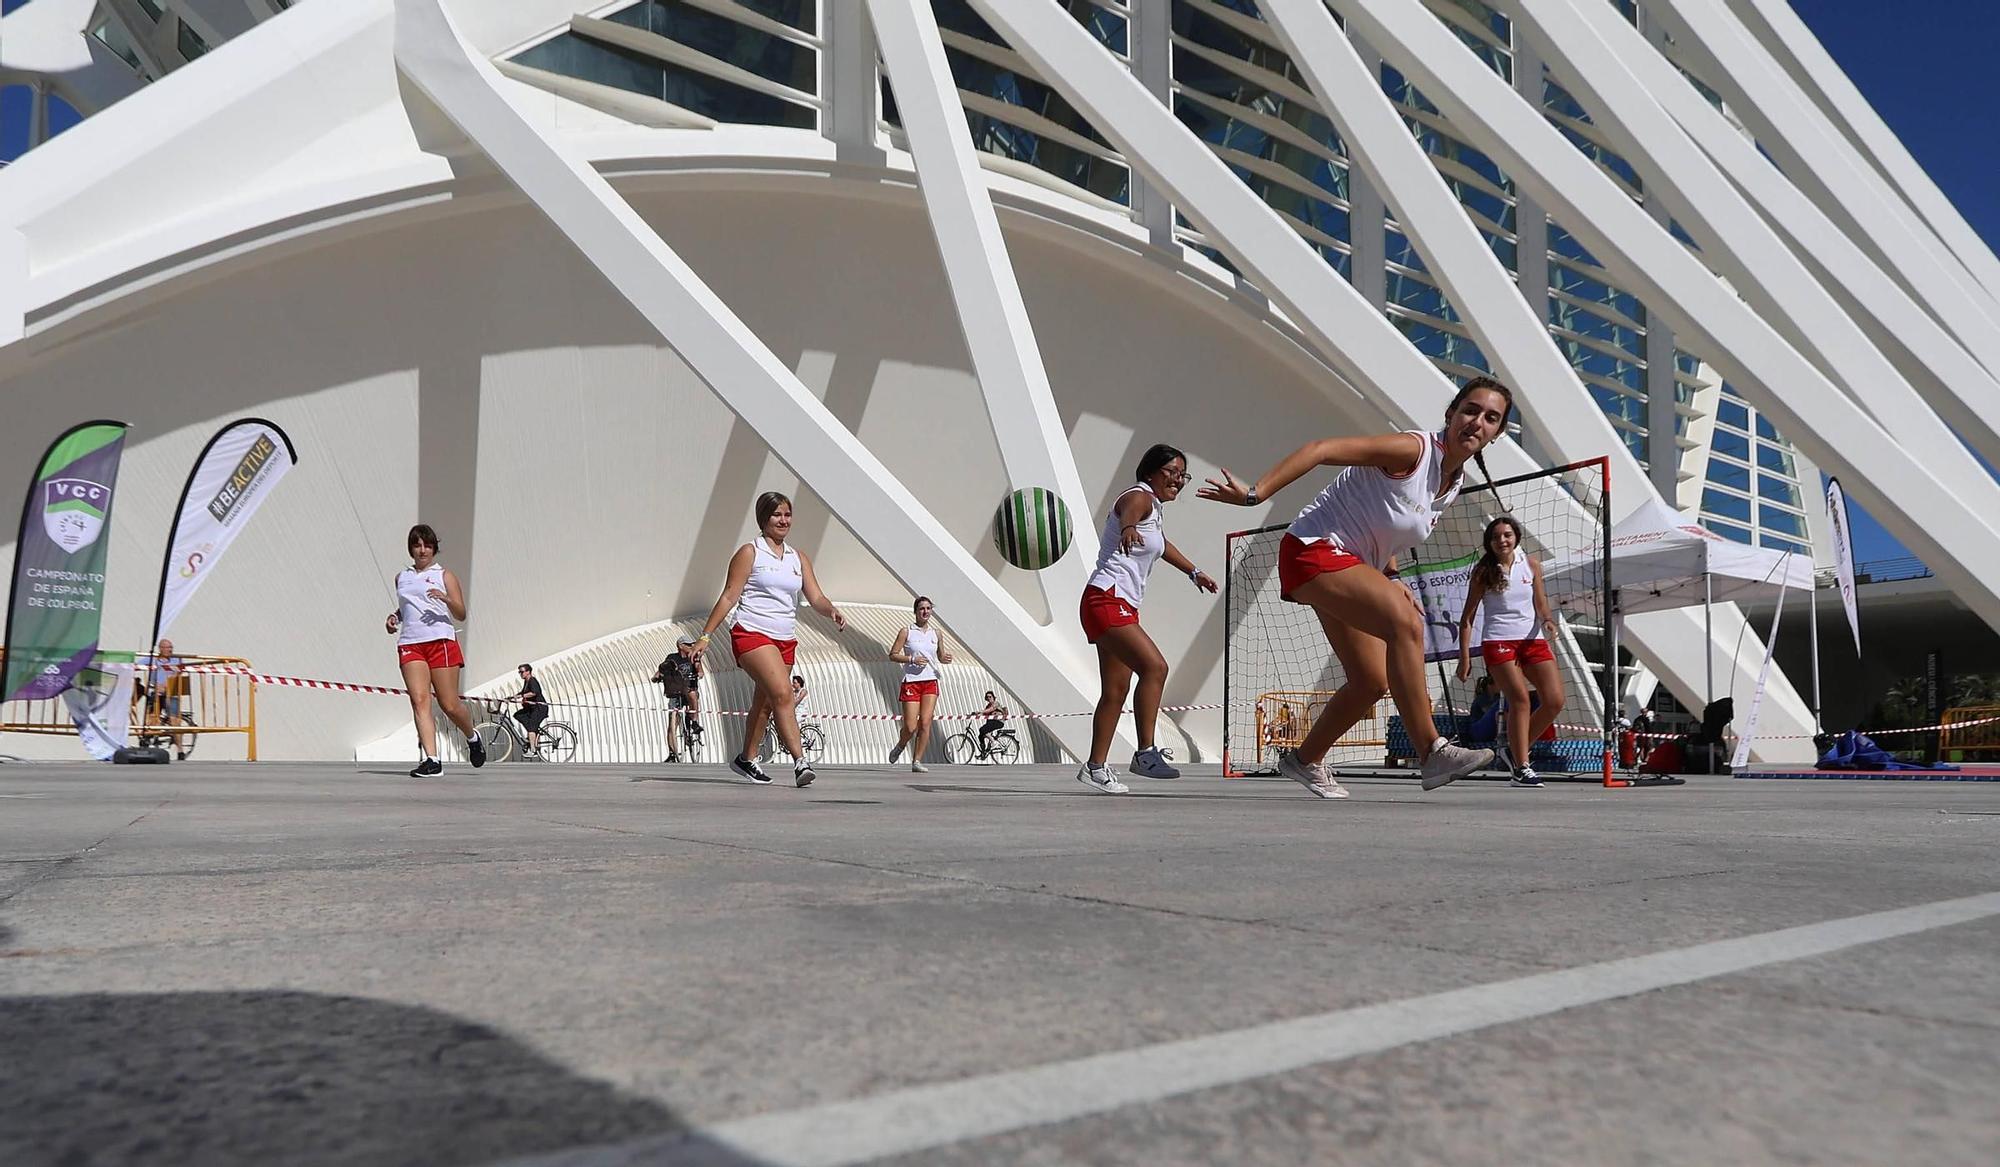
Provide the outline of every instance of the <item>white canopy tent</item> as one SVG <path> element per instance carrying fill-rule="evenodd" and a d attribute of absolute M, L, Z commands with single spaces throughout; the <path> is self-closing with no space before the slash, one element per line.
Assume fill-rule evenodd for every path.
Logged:
<path fill-rule="evenodd" d="M 1610 543 L 1610 591 L 1609 650 L 1615 667 L 1619 615 L 1698 605 L 1710 612 L 1714 603 L 1764 598 L 1781 589 L 1803 589 L 1811 596 L 1815 576 L 1809 557 L 1730 541 L 1673 511 L 1659 498 L 1651 498 L 1614 526 Z M 1545 573 L 1545 591 L 1554 606 L 1602 594 L 1606 584 L 1602 559 L 1574 557 L 1561 560 Z M 1707 669 L 1705 700 L 1714 700 L 1712 654 Z M 1813 706 L 1817 718 L 1819 685 L 1815 675 Z"/>

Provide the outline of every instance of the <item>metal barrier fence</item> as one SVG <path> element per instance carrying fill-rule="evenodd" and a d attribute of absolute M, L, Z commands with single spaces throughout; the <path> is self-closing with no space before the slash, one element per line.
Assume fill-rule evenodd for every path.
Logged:
<path fill-rule="evenodd" d="M 1940 759 L 1950 762 L 2000 761 L 2000 719 L 2000 705 L 1954 707 L 1943 714 L 1938 747 Z"/>
<path fill-rule="evenodd" d="M 253 677 L 237 674 L 159 670 L 154 653 L 140 653 L 135 656 L 129 735 L 134 739 L 243 734 L 246 760 L 257 761 L 256 708 L 256 682 Z M 43 700 L 10 702 L 0 705 L 0 732 L 55 736 L 78 735 L 62 697 Z M 249 662 L 241 658 L 174 654 L 181 667 L 224 665 L 249 669 Z"/>

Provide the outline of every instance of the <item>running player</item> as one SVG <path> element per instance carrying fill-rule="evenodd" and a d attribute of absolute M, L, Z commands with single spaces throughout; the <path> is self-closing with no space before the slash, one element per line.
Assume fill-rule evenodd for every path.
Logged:
<path fill-rule="evenodd" d="M 937 664 L 951 664 L 954 658 L 942 640 L 941 634 L 932 624 L 934 605 L 928 597 L 918 597 L 913 604 L 915 623 L 900 630 L 889 651 L 889 658 L 904 665 L 904 672 L 899 692 L 903 720 L 901 734 L 887 756 L 891 766 L 914 741 L 910 755 L 912 772 L 928 772 L 921 760 L 928 744 L 939 688 Z"/>
<path fill-rule="evenodd" d="M 1282 598 L 1312 606 L 1347 678 L 1295 750 L 1280 756 L 1280 771 L 1321 798 L 1347 798 L 1347 791 L 1326 772 L 1322 760 L 1332 744 L 1389 692 L 1419 753 L 1423 789 L 1435 789 L 1490 764 L 1493 752 L 1456 746 L 1437 734 L 1424 674 L 1425 636 L 1423 616 L 1409 591 L 1386 574 L 1397 550 L 1423 543 L 1462 485 L 1464 463 L 1475 459 L 1484 474 L 1483 449 L 1499 437 L 1512 404 L 1511 390 L 1489 377 L 1474 377 L 1452 398 L 1442 430 L 1316 440 L 1292 452 L 1254 483 L 1238 482 L 1226 468 L 1197 493 L 1201 497 L 1250 507 L 1320 465 L 1346 468 L 1301 511 L 1280 544 L 1278 567 Z"/>
<path fill-rule="evenodd" d="M 1558 630 L 1546 598 L 1540 564 L 1522 547 L 1523 531 L 1516 519 L 1502 514 L 1488 523 L 1482 537 L 1484 552 L 1473 569 L 1460 626 L 1459 680 L 1464 681 L 1472 672 L 1470 652 L 1475 612 L 1481 616 L 1481 656 L 1505 699 L 1505 741 L 1510 749 L 1512 786 L 1538 788 L 1543 784 L 1529 763 L 1531 744 L 1554 723 L 1565 705 L 1565 689 L 1547 637 L 1553 638 Z M 1530 684 L 1541 701 L 1531 712 Z"/>
<path fill-rule="evenodd" d="M 789 670 L 795 662 L 797 606 L 801 592 L 813 610 L 831 619 L 837 629 L 845 629 L 844 615 L 821 591 L 808 556 L 785 543 L 792 526 L 793 508 L 787 496 L 775 491 L 760 495 L 754 508 L 760 536 L 739 548 L 730 561 L 724 587 L 693 649 L 697 658 L 706 652 L 713 632 L 729 619 L 733 655 L 754 686 L 742 749 L 730 763 L 731 770 L 761 785 L 772 781 L 754 759 L 767 719 L 775 719 L 780 742 L 794 759 L 794 783 L 802 789 L 817 778 L 802 749 Z"/>
<path fill-rule="evenodd" d="M 413 563 L 396 575 L 397 608 L 385 620 L 386 631 L 397 636 L 400 669 L 411 704 L 424 758 L 409 772 L 412 777 L 436 776 L 442 772 L 432 705 L 433 696 L 450 721 L 465 735 L 470 763 L 475 769 L 484 765 L 487 753 L 458 694 L 464 659 L 453 622 L 465 620 L 467 609 L 458 577 L 435 562 L 440 540 L 431 526 L 420 523 L 410 528 L 406 544 Z"/>
<path fill-rule="evenodd" d="M 1159 508 L 1176 498 L 1189 479 L 1184 454 L 1174 447 L 1156 443 L 1140 458 L 1134 484 L 1119 495 L 1105 518 L 1096 565 L 1080 600 L 1080 618 L 1087 641 L 1097 647 L 1101 686 L 1095 710 L 1090 756 L 1077 774 L 1078 781 L 1101 792 L 1119 794 L 1129 790 L 1107 767 L 1109 751 L 1134 674 L 1140 680 L 1134 702 L 1135 732 L 1139 746 L 1129 766 L 1130 772 L 1149 778 L 1174 779 L 1181 774 L 1155 744 L 1156 719 L 1169 666 L 1152 639 L 1139 624 L 1139 611 L 1153 565 L 1162 559 L 1187 575 L 1197 588 L 1214 594 L 1218 583 L 1201 571 L 1164 536 Z"/>

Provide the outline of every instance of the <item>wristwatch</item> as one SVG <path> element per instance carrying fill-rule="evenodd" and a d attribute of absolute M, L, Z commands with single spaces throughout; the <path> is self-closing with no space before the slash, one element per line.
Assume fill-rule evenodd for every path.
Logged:
<path fill-rule="evenodd" d="M 1255 506 L 1258 500 L 1257 486 L 1253 483 L 1248 489 L 1244 506 Z"/>

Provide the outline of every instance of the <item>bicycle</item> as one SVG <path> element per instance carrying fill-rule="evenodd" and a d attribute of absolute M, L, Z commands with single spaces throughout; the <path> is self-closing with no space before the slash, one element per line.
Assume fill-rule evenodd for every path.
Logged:
<path fill-rule="evenodd" d="M 487 700 L 492 717 L 474 727 L 487 750 L 489 760 L 500 762 L 512 760 L 517 754 L 524 759 L 534 759 L 546 762 L 565 763 L 574 757 L 577 744 L 577 731 L 568 723 L 552 719 L 543 721 L 538 731 L 541 738 L 541 750 L 537 753 L 531 749 L 528 735 L 515 718 L 499 709 L 506 702 Z"/>
<path fill-rule="evenodd" d="M 678 752 L 668 758 L 668 762 L 699 762 L 701 741 L 705 733 L 697 718 L 697 712 L 684 706 L 669 706 L 669 716 L 677 712 L 679 716 Z"/>
<path fill-rule="evenodd" d="M 979 734 L 971 730 L 962 731 L 948 738 L 943 745 L 947 761 L 957 765 L 970 764 L 975 761 L 986 761 L 993 764 L 1010 764 L 1019 760 L 1020 744 L 1016 735 L 1011 729 L 999 728 L 986 735 L 983 745 Z"/>
<path fill-rule="evenodd" d="M 135 720 L 134 728 L 137 745 L 143 748 L 175 749 L 177 761 L 185 761 L 192 755 L 201 735 L 192 732 L 180 733 L 180 740 L 185 744 L 175 747 L 174 738 L 178 728 L 194 729 L 198 725 L 191 712 L 183 710 L 177 714 L 167 714 L 162 703 L 149 693 L 136 695 L 134 705 Z"/>
<path fill-rule="evenodd" d="M 800 727 L 801 747 L 809 764 L 818 764 L 824 752 L 825 736 L 822 726 L 817 723 L 801 722 Z M 786 752 L 777 741 L 774 726 L 767 725 L 759 754 L 759 761 L 768 761 L 780 753 Z"/>

